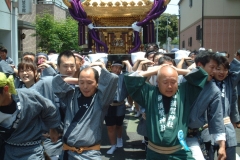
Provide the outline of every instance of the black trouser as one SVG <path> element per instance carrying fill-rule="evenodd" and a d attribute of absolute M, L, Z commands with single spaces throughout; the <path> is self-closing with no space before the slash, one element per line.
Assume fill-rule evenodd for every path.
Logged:
<path fill-rule="evenodd" d="M 204 142 L 206 153 L 208 155 L 203 156 L 206 158 L 204 159 L 209 159 L 208 156 L 209 158 L 209 154 L 211 146 L 211 141 L 207 142 Z"/>
<path fill-rule="evenodd" d="M 0 137 L 0 159 L 3 160 L 4 158 L 5 151 L 5 147 L 4 144 L 5 144 L 4 140 Z"/>
<path fill-rule="evenodd" d="M 240 96 L 238 96 L 238 109 L 240 115 Z"/>
<path fill-rule="evenodd" d="M 226 150 L 226 156 L 227 156 L 226 160 L 236 160 L 236 146 L 232 147 L 227 147 Z M 209 160 L 214 160 L 214 156 L 216 151 L 218 152 L 219 148 L 219 146 L 215 146 L 211 145 L 209 152 Z"/>

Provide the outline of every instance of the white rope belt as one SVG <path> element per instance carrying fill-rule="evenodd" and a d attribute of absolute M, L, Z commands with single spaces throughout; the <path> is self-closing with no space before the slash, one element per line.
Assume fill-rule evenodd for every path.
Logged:
<path fill-rule="evenodd" d="M 22 143 L 16 143 L 8 142 L 6 141 L 7 144 L 17 146 L 30 146 L 39 144 L 43 141 L 42 140 L 39 140 L 30 142 Z"/>

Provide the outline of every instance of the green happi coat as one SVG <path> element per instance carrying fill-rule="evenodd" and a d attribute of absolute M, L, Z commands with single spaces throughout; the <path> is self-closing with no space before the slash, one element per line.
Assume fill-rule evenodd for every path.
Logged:
<path fill-rule="evenodd" d="M 180 129 L 184 132 L 184 138 L 186 138 L 188 126 L 188 119 L 191 107 L 191 106 L 201 91 L 207 80 L 208 76 L 206 72 L 200 68 L 189 74 L 185 77 L 187 81 L 179 84 L 177 93 L 175 95 L 175 102 L 173 96 L 171 103 L 177 103 L 175 107 L 171 107 L 169 113 L 168 118 L 165 124 L 165 127 L 163 128 L 161 120 L 161 106 L 161 94 L 159 91 L 158 87 L 153 86 L 145 82 L 147 78 L 143 77 L 136 77 L 129 75 L 125 75 L 125 81 L 128 92 L 131 97 L 140 105 L 146 109 L 147 132 L 147 136 L 152 143 L 159 146 L 166 147 L 170 147 L 180 145 L 177 134 Z M 159 159 L 163 160 L 168 159 L 180 160 L 193 159 L 190 152 L 183 149 L 169 155 L 164 154 L 160 154 L 148 149 L 147 154 L 147 159 Z"/>

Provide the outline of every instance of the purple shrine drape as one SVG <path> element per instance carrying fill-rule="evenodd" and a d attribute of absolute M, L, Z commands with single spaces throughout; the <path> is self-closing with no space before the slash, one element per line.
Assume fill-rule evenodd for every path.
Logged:
<path fill-rule="evenodd" d="M 154 2 L 153 6 L 151 10 L 148 14 L 143 21 L 139 22 L 138 21 L 136 25 L 139 26 L 143 27 L 143 26 L 148 24 L 150 21 L 151 20 L 158 18 L 162 13 L 166 10 L 167 6 L 163 6 L 164 0 L 154 0 Z M 139 33 L 138 31 L 134 31 L 134 36 L 135 34 L 134 39 L 135 37 L 134 42 L 135 46 L 129 53 L 137 52 L 141 44 L 141 39 L 140 41 Z"/>
<path fill-rule="evenodd" d="M 69 12 L 73 18 L 79 22 L 79 45 L 81 45 L 85 44 L 85 26 L 88 26 L 92 24 L 92 21 L 87 18 L 87 14 L 86 13 L 82 7 L 81 2 L 80 0 L 72 0 L 70 1 L 72 8 L 69 8 Z M 101 52 L 100 50 L 100 46 L 103 46 L 104 48 L 104 52 L 108 53 L 108 49 L 106 44 L 101 41 L 100 40 L 97 34 L 95 29 L 90 26 L 89 29 L 91 30 L 89 30 L 91 37 L 96 43 L 96 50 L 97 52 Z"/>

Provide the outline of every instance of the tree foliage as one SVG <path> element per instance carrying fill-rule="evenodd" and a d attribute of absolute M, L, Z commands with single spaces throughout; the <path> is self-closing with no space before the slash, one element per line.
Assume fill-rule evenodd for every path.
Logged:
<path fill-rule="evenodd" d="M 177 15 L 173 15 L 165 13 L 164 13 L 157 19 L 159 22 L 157 27 L 158 31 L 158 41 L 159 41 L 161 46 L 166 43 L 167 39 L 167 34 L 173 41 L 178 35 L 178 17 Z"/>
<path fill-rule="evenodd" d="M 36 21 L 36 34 L 33 36 L 37 36 L 39 41 L 38 46 L 42 48 L 42 50 L 46 50 L 47 51 L 51 49 L 53 49 L 57 51 L 57 52 L 61 52 L 65 50 L 75 49 L 76 50 L 81 50 L 81 49 L 78 45 L 78 25 L 76 21 L 71 18 L 68 18 L 64 20 L 58 21 L 54 20 L 54 16 L 48 13 L 46 13 L 40 16 L 37 16 Z"/>

